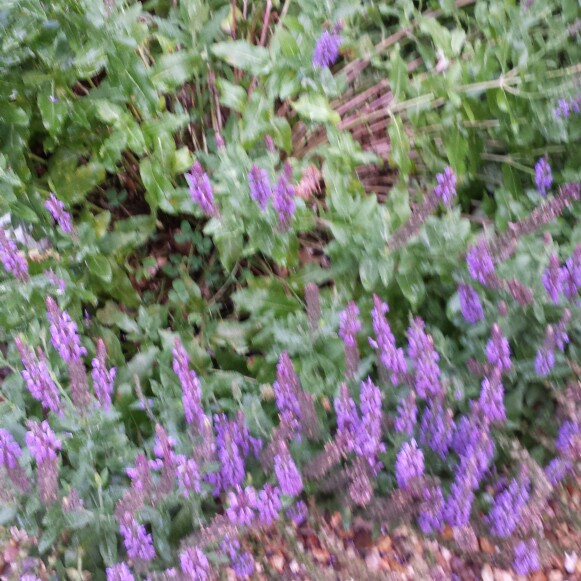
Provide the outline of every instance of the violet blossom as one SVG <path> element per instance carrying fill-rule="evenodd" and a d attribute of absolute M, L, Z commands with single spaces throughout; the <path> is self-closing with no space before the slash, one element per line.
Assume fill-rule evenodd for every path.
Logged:
<path fill-rule="evenodd" d="M 282 230 L 286 230 L 289 228 L 295 213 L 295 187 L 291 184 L 292 176 L 292 170 L 290 164 L 286 162 L 278 181 L 274 189 L 274 194 L 273 205 L 278 214 L 279 220 L 279 225 Z"/>
<path fill-rule="evenodd" d="M 412 322 L 408 330 L 408 355 L 415 365 L 415 385 L 418 396 L 425 399 L 429 397 L 438 396 L 443 394 L 443 388 L 440 382 L 440 370 L 438 365 L 439 355 L 435 350 L 432 336 L 426 333 L 424 321 L 417 316 Z"/>
<path fill-rule="evenodd" d="M 494 323 L 492 327 L 491 336 L 486 346 L 486 356 L 490 364 L 496 367 L 503 372 L 511 371 L 512 365 L 510 355 L 510 347 L 507 338 L 504 337 L 498 324 Z"/>
<path fill-rule="evenodd" d="M 106 569 L 106 573 L 107 581 L 134 581 L 134 577 L 126 563 L 122 562 L 107 568 Z"/>
<path fill-rule="evenodd" d="M 25 258 L 22 256 L 13 240 L 8 238 L 4 229 L 0 227 L 0 260 L 2 261 L 4 268 L 22 282 L 26 282 L 29 278 L 28 271 L 28 264 Z"/>
<path fill-rule="evenodd" d="M 249 185 L 251 198 L 256 201 L 263 212 L 266 208 L 267 202 L 272 197 L 272 192 L 268 172 L 264 169 L 254 164 L 253 164 L 248 175 Z"/>
<path fill-rule="evenodd" d="M 423 453 L 418 447 L 414 438 L 409 442 L 404 442 L 397 456 L 395 466 L 395 471 L 398 487 L 402 489 L 407 489 L 411 483 L 420 479 L 424 473 L 424 457 Z"/>
<path fill-rule="evenodd" d="M 328 31 L 324 31 L 319 38 L 316 44 L 313 55 L 312 63 L 315 68 L 329 68 L 336 62 L 339 56 L 339 49 L 342 41 L 340 34 Z"/>
<path fill-rule="evenodd" d="M 254 523 L 255 514 L 254 512 L 257 507 L 257 497 L 255 489 L 249 486 L 242 488 L 238 485 L 235 489 L 228 492 L 228 507 L 226 510 L 227 517 L 232 524 L 240 526 L 250 526 Z"/>
<path fill-rule="evenodd" d="M 45 202 L 44 206 L 50 213 L 63 232 L 67 234 L 73 234 L 74 230 L 70 214 L 65 210 L 65 206 L 63 202 L 57 199 L 55 195 L 51 192 L 49 199 Z"/>
<path fill-rule="evenodd" d="M 173 350 L 173 359 L 172 366 L 174 371 L 178 377 L 182 388 L 182 403 L 187 424 L 193 424 L 199 432 L 201 432 L 205 417 L 201 402 L 202 392 L 200 381 L 195 371 L 189 369 L 190 358 L 188 354 L 180 340 L 176 339 Z"/>
<path fill-rule="evenodd" d="M 354 301 L 350 301 L 345 309 L 339 315 L 340 320 L 339 331 L 339 335 L 344 344 L 346 367 L 346 376 L 352 379 L 355 375 L 359 366 L 359 351 L 357 343 L 357 334 L 361 331 L 362 327 L 359 317 L 359 310 Z"/>
<path fill-rule="evenodd" d="M 92 373 L 93 385 L 98 401 L 105 410 L 109 410 L 111 405 L 111 397 L 113 393 L 114 386 L 114 382 L 116 375 L 116 368 L 107 369 L 106 360 L 107 362 L 107 351 L 105 343 L 100 337 L 97 342 L 96 356 L 92 361 Z"/>
<path fill-rule="evenodd" d="M 488 284 L 494 274 L 494 263 L 486 242 L 484 240 L 480 240 L 470 248 L 467 254 L 466 259 L 469 273 L 472 278 L 484 285 Z"/>
<path fill-rule="evenodd" d="M 484 319 L 484 311 L 477 291 L 465 284 L 460 284 L 458 287 L 458 293 L 461 313 L 466 321 L 471 324 L 474 324 Z"/>
<path fill-rule="evenodd" d="M 434 194 L 437 199 L 442 202 L 445 206 L 450 207 L 452 201 L 456 196 L 456 175 L 450 166 L 447 166 L 443 173 L 436 174 L 437 185 L 434 189 Z"/>
<path fill-rule="evenodd" d="M 52 344 L 65 362 L 70 363 L 78 362 L 87 352 L 86 348 L 82 346 L 76 323 L 71 318 L 66 311 L 62 311 L 52 297 L 47 297 L 46 301 L 47 311 L 47 315 L 50 325 L 50 331 Z"/>
<path fill-rule="evenodd" d="M 548 190 L 550 190 L 553 180 L 551 169 L 546 156 L 544 156 L 537 161 L 535 165 L 535 182 L 538 193 L 542 196 L 546 196 Z"/>
<path fill-rule="evenodd" d="M 194 161 L 191 172 L 184 175 L 189 186 L 189 191 L 193 201 L 199 205 L 203 212 L 208 216 L 213 217 L 218 215 L 218 211 L 215 205 L 214 196 L 211 183 L 208 175 L 203 169 L 199 161 Z"/>
<path fill-rule="evenodd" d="M 211 574 L 211 569 L 210 564 L 206 556 L 200 548 L 196 547 L 189 547 L 180 553 L 179 557 L 181 570 L 187 580 L 196 581 L 209 581 Z"/>
<path fill-rule="evenodd" d="M 298 496 L 303 490 L 303 483 L 301 475 L 295 463 L 285 442 L 280 442 L 278 448 L 278 452 L 275 457 L 274 462 L 274 469 L 282 493 L 288 496 Z"/>

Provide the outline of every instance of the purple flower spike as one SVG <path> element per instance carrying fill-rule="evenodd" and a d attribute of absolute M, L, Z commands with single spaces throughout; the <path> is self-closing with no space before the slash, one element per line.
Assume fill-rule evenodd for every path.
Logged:
<path fill-rule="evenodd" d="M 519 522 L 523 510 L 528 502 L 530 482 L 528 478 L 522 478 L 519 480 L 513 479 L 508 487 L 506 488 L 495 497 L 493 505 L 485 521 L 490 528 L 492 534 L 501 538 L 508 538 L 515 530 Z"/>
<path fill-rule="evenodd" d="M 184 496 L 184 497 L 188 497 L 191 491 L 198 493 L 201 493 L 201 484 L 200 475 L 197 463 L 194 459 L 188 458 L 182 455 L 175 456 L 176 466 L 176 474 L 178 481 L 178 485 Z"/>
<path fill-rule="evenodd" d="M 45 207 L 50 213 L 63 232 L 67 234 L 73 234 L 74 230 L 70 214 L 65 209 L 64 203 L 57 199 L 55 195 L 51 193 L 49 199 L 44 203 Z"/>
<path fill-rule="evenodd" d="M 92 361 L 92 375 L 94 388 L 97 398 L 101 405 L 105 410 L 109 410 L 111 405 L 111 397 L 113 393 L 116 370 L 114 367 L 108 370 L 106 364 L 107 355 L 106 346 L 103 340 L 100 337 L 97 342 L 97 356 Z"/>
<path fill-rule="evenodd" d="M 253 200 L 255 200 L 263 211 L 266 209 L 267 202 L 272 197 L 272 192 L 268 172 L 264 169 L 261 168 L 256 165 L 253 165 L 248 175 L 248 178 L 250 190 L 250 194 Z"/>
<path fill-rule="evenodd" d="M 536 374 L 543 378 L 548 376 L 554 367 L 555 363 L 555 355 L 554 350 L 541 347 L 537 352 L 534 366 Z"/>
<path fill-rule="evenodd" d="M 29 278 L 28 273 L 28 265 L 26 259 L 20 254 L 14 241 L 8 238 L 3 228 L 0 228 L 0 260 L 2 261 L 4 268 L 22 282 L 26 282 Z"/>
<path fill-rule="evenodd" d="M 563 291 L 563 282 L 561 270 L 558 257 L 554 254 L 552 254 L 549 260 L 549 264 L 542 276 L 542 282 L 545 289 L 552 302 L 557 305 L 560 295 Z"/>
<path fill-rule="evenodd" d="M 236 579 L 247 579 L 253 574 L 255 567 L 255 563 L 254 559 L 251 554 L 247 551 L 246 551 L 237 555 L 232 562 L 232 567 L 235 573 Z"/>
<path fill-rule="evenodd" d="M 30 420 L 26 423 L 29 430 L 26 434 L 25 440 L 28 447 L 37 464 L 41 464 L 47 461 L 59 458 L 57 454 L 63 445 L 57 437 L 46 420 L 40 423 L 35 421 Z"/>
<path fill-rule="evenodd" d="M 182 388 L 182 400 L 186 422 L 193 425 L 200 431 L 205 417 L 201 402 L 201 397 L 202 393 L 200 380 L 195 372 L 189 369 L 190 358 L 180 340 L 176 339 L 173 351 L 173 361 L 172 366 L 174 371 L 178 377 Z"/>
<path fill-rule="evenodd" d="M 148 533 L 144 526 L 137 522 L 134 516 L 126 512 L 120 525 L 120 530 L 128 556 L 132 559 L 145 562 L 151 561 L 155 558 L 156 554 L 154 549 L 152 536 Z"/>
<path fill-rule="evenodd" d="M 418 518 L 418 524 L 424 534 L 430 534 L 443 529 L 444 525 L 443 514 L 445 505 L 441 486 L 424 488 L 423 496 L 423 500 Z"/>
<path fill-rule="evenodd" d="M 357 455 L 366 459 L 373 471 L 376 472 L 381 466 L 377 458 L 378 454 L 385 452 L 385 446 L 381 441 L 382 395 L 378 388 L 369 377 L 366 381 L 362 381 L 360 385 L 361 389 L 360 399 L 361 419 L 354 443 L 354 450 Z"/>
<path fill-rule="evenodd" d="M 438 364 L 439 356 L 435 350 L 432 336 L 425 333 L 425 326 L 424 322 L 421 318 L 417 317 L 412 322 L 408 331 L 408 337 L 409 345 L 408 352 L 410 359 L 415 363 L 415 385 L 418 396 L 425 399 L 430 396 L 437 396 L 443 394 L 443 388 L 440 382 L 440 370 Z"/>
<path fill-rule="evenodd" d="M 279 359 L 276 372 L 276 380 L 273 385 L 276 403 L 281 416 L 282 422 L 289 428 L 294 431 L 300 431 L 301 421 L 302 415 L 298 395 L 300 391 L 300 383 L 295 371 L 291 360 L 287 352 L 283 352 Z"/>
<path fill-rule="evenodd" d="M 529 539 L 528 541 L 520 541 L 514 549 L 514 561 L 513 565 L 515 572 L 519 575 L 527 576 L 539 570 L 540 567 L 537 542 L 533 539 Z"/>
<path fill-rule="evenodd" d="M 283 441 L 279 445 L 278 453 L 275 457 L 274 470 L 280 486 L 282 493 L 288 496 L 298 496 L 303 490 L 303 483 L 301 475 L 294 461 L 291 456 L 287 445 Z"/>
<path fill-rule="evenodd" d="M 215 205 L 214 196 L 210 180 L 208 174 L 203 169 L 200 162 L 196 161 L 193 165 L 191 173 L 186 173 L 185 175 L 193 201 L 198 204 L 204 213 L 208 216 L 213 217 L 219 215 Z"/>
<path fill-rule="evenodd" d="M 305 502 L 301 500 L 291 507 L 286 511 L 287 516 L 297 525 L 301 525 L 307 520 L 308 514 L 308 508 Z"/>
<path fill-rule="evenodd" d="M 461 312 L 464 318 L 468 323 L 473 324 L 484 319 L 484 311 L 477 291 L 465 284 L 460 284 L 458 288 L 458 293 Z"/>
<path fill-rule="evenodd" d="M 210 579 L 211 571 L 210 564 L 205 554 L 197 547 L 188 547 L 179 555 L 181 570 L 185 578 L 192 581 L 206 581 Z"/>
<path fill-rule="evenodd" d="M 494 263 L 486 243 L 484 240 L 481 240 L 470 248 L 467 254 L 466 259 L 469 273 L 472 278 L 483 285 L 487 285 L 494 273 Z"/>
<path fill-rule="evenodd" d="M 491 423 L 501 423 L 506 420 L 506 416 L 504 402 L 504 389 L 501 380 L 501 373 L 499 369 L 495 368 L 492 373 L 491 377 L 485 377 L 482 383 L 482 388 L 479 401 L 481 409 L 487 418 Z"/>
<path fill-rule="evenodd" d="M 542 196 L 546 196 L 547 192 L 551 187 L 553 180 L 551 169 L 546 156 L 539 159 L 535 165 L 535 182 L 538 193 Z"/>
<path fill-rule="evenodd" d="M 14 470 L 18 468 L 19 464 L 19 459 L 21 455 L 21 449 L 12 436 L 7 430 L 0 428 L 0 464 L 7 470 Z"/>
<path fill-rule="evenodd" d="M 566 297 L 571 300 L 575 299 L 581 286 L 581 244 L 578 244 L 571 257 L 566 260 L 565 264 L 561 269 L 561 278 L 563 285 L 563 291 Z"/>
<path fill-rule="evenodd" d="M 581 453 L 581 427 L 577 421 L 567 420 L 561 426 L 556 443 L 556 447 L 557 449 L 563 457 L 575 460 Z"/>
<path fill-rule="evenodd" d="M 344 344 L 346 363 L 346 373 L 348 378 L 354 377 L 359 366 L 359 351 L 356 339 L 357 334 L 361 331 L 362 327 L 359 317 L 359 310 L 355 302 L 351 301 L 347 306 L 340 314 L 340 318 L 339 335 Z"/>
<path fill-rule="evenodd" d="M 64 293 L 66 289 L 66 285 L 65 281 L 61 278 L 54 272 L 52 268 L 44 272 L 44 273 L 48 280 L 50 284 L 56 287 L 59 293 Z"/>
<path fill-rule="evenodd" d="M 43 408 L 57 414 L 62 415 L 62 409 L 58 389 L 50 374 L 44 354 L 39 347 L 37 359 L 32 351 L 17 337 L 15 342 L 25 369 L 21 373 L 24 379 L 28 389 L 33 397 L 40 402 Z"/>
<path fill-rule="evenodd" d="M 502 334 L 499 326 L 495 323 L 492 327 L 491 337 L 487 343 L 486 348 L 486 356 L 490 364 L 491 364 L 504 372 L 510 371 L 512 365 L 510 357 L 510 349 L 508 341 Z"/>
<path fill-rule="evenodd" d="M 235 490 L 228 493 L 228 498 L 229 506 L 226 511 L 228 518 L 232 524 L 240 526 L 252 526 L 255 516 L 254 511 L 257 507 L 257 497 L 255 489 L 249 486 L 243 489 L 238 486 Z"/>
<path fill-rule="evenodd" d="M 417 417 L 418 411 L 415 392 L 411 391 L 405 399 L 399 402 L 397 410 L 397 416 L 395 420 L 394 425 L 396 432 L 410 436 L 413 434 L 417 421 Z"/>
<path fill-rule="evenodd" d="M 280 488 L 267 483 L 259 493 L 258 498 L 258 504 L 259 520 L 262 525 L 267 527 L 272 525 L 278 518 L 279 514 L 282 509 L 282 504 L 280 498 Z"/>
<path fill-rule="evenodd" d="M 387 321 L 385 315 L 389 310 L 388 305 L 382 301 L 377 295 L 374 295 L 374 307 L 372 311 L 372 319 L 374 331 L 376 339 L 368 338 L 370 346 L 376 350 L 381 363 L 391 374 L 390 378 L 393 384 L 397 385 L 402 377 L 407 371 L 407 367 L 404 354 L 403 349 L 396 347 L 395 338 Z"/>
<path fill-rule="evenodd" d="M 352 451 L 357 434 L 360 428 L 360 420 L 354 400 L 351 397 L 347 386 L 344 382 L 340 387 L 340 391 L 339 396 L 335 398 L 334 404 L 337 421 L 337 439 L 346 452 Z"/>
<path fill-rule="evenodd" d="M 424 457 L 423 453 L 417 446 L 415 439 L 413 439 L 409 442 L 404 442 L 396 458 L 395 471 L 398 487 L 402 489 L 407 489 L 410 483 L 416 481 L 422 477 L 424 473 Z"/>
<path fill-rule="evenodd" d="M 545 468 L 545 474 L 550 483 L 554 486 L 557 486 L 559 482 L 565 478 L 568 473 L 572 468 L 572 465 L 570 461 L 557 457 L 552 460 Z"/>
<path fill-rule="evenodd" d="M 439 455 L 442 459 L 445 459 L 452 441 L 454 427 L 454 423 L 451 410 L 443 408 L 441 404 L 434 401 L 430 401 L 423 414 L 420 429 L 419 439 L 422 446 L 427 446 Z"/>
<path fill-rule="evenodd" d="M 444 172 L 436 175 L 437 182 L 438 182 L 434 190 L 434 196 L 446 206 L 450 208 L 452 200 L 456 197 L 456 175 L 450 166 L 445 168 Z"/>
<path fill-rule="evenodd" d="M 286 162 L 281 175 L 274 190 L 274 199 L 273 201 L 274 207 L 278 214 L 279 220 L 279 225 L 283 231 L 289 228 L 295 213 L 295 187 L 291 184 L 292 176 L 292 170 L 290 164 Z"/>
<path fill-rule="evenodd" d="M 71 318 L 66 311 L 62 311 L 52 297 L 47 297 L 46 301 L 47 311 L 47 316 L 50 324 L 51 340 L 53 345 L 63 360 L 68 363 L 74 363 L 80 361 L 83 356 L 87 354 L 87 350 L 82 346 L 78 332 L 77 324 Z"/>
<path fill-rule="evenodd" d="M 322 33 L 317 42 L 314 50 L 312 62 L 315 68 L 329 68 L 336 62 L 339 56 L 339 50 L 341 43 L 341 35 L 327 31 Z"/>
<path fill-rule="evenodd" d="M 122 562 L 106 569 L 107 581 L 134 581 L 134 577 L 126 563 Z"/>

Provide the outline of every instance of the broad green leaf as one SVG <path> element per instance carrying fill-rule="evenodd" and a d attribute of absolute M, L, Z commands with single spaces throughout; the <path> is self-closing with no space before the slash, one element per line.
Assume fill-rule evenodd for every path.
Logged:
<path fill-rule="evenodd" d="M 302 118 L 314 122 L 323 123 L 330 122 L 336 125 L 340 122 L 340 117 L 338 113 L 332 109 L 328 101 L 324 96 L 317 94 L 307 94 L 300 97 L 296 102 L 292 103 L 292 106 Z"/>
<path fill-rule="evenodd" d="M 270 57 L 268 50 L 263 47 L 253 45 L 246 41 L 240 40 L 224 42 L 217 43 L 212 46 L 212 51 L 215 56 L 224 60 L 232 66 L 256 75 L 266 73 L 268 70 Z"/>
<path fill-rule="evenodd" d="M 166 92 L 178 88 L 193 77 L 202 61 L 200 55 L 191 51 L 187 51 L 170 54 L 164 54 L 157 60 L 151 76 L 153 84 L 159 91 Z"/>
<path fill-rule="evenodd" d="M 38 94 L 37 102 L 42 118 L 43 124 L 51 136 L 56 137 L 60 132 L 67 117 L 68 105 L 66 101 L 59 100 L 53 95 L 44 92 Z"/>
<path fill-rule="evenodd" d="M 100 278 L 106 282 L 110 282 L 112 277 L 112 271 L 111 266 L 109 262 L 105 256 L 99 255 L 92 255 L 87 257 L 86 261 L 90 272 Z"/>

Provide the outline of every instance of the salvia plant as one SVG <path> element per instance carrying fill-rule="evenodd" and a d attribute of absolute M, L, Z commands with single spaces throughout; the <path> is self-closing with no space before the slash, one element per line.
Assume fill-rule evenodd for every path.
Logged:
<path fill-rule="evenodd" d="M 348 515 L 363 513 L 379 525 L 407 522 L 428 536 L 451 530 L 456 541 L 488 534 L 502 547 L 497 558 L 523 576 L 539 571 L 547 557 L 543 521 L 556 489 L 579 469 L 581 455 L 579 342 L 581 338 L 580 111 L 580 28 L 577 0 L 513 2 L 508 0 L 423 2 L 273 1 L 0 0 L 0 295 L 0 520 L 2 539 L 24 550 L 5 554 L 3 574 L 24 579 L 215 579 L 229 567 L 239 580 L 253 576 L 258 558 L 244 541 L 250 534 L 309 520 L 312 505 L 330 503 Z"/>

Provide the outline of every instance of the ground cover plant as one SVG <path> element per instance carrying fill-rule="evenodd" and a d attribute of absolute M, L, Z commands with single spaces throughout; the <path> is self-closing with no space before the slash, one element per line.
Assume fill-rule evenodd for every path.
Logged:
<path fill-rule="evenodd" d="M 380 528 L 407 521 L 428 537 L 448 531 L 463 548 L 483 533 L 503 542 L 495 560 L 522 576 L 539 571 L 552 548 L 542 529 L 551 497 L 578 471 L 581 450 L 579 365 L 581 262 L 580 189 L 581 25 L 576 1 L 365 2 L 180 0 L 0 0 L 0 257 L 1 263 L 0 522 L 12 551 L 4 553 L 2 574 L 27 579 L 213 579 L 230 570 L 241 580 L 253 576 L 256 565 L 244 535 L 308 519 L 309 506 L 340 508 L 346 521 L 362 513 Z"/>

